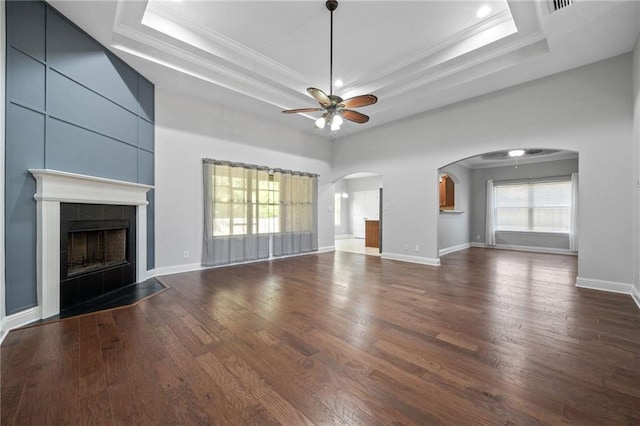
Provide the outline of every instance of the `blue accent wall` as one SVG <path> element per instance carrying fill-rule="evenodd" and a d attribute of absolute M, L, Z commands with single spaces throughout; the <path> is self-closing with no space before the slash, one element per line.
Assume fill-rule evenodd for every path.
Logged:
<path fill-rule="evenodd" d="M 5 194 L 6 312 L 12 314 L 37 305 L 36 258 L 36 203 L 33 197 L 36 190 L 35 180 L 29 172 L 28 168 L 44 168 L 152 185 L 154 181 L 154 85 L 47 4 L 40 1 L 6 1 L 7 47 Z M 154 268 L 154 193 L 148 193 L 148 269 Z"/>

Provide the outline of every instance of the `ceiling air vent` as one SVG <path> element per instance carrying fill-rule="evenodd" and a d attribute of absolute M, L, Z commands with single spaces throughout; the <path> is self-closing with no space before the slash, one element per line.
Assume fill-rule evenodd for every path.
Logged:
<path fill-rule="evenodd" d="M 557 11 L 565 8 L 569 6 L 575 2 L 575 0 L 551 0 L 551 3 L 554 11 Z"/>

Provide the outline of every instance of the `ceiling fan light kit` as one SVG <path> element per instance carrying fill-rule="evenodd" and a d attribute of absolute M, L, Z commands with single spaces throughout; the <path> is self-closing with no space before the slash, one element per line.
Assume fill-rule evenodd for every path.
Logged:
<path fill-rule="evenodd" d="M 317 100 L 322 108 L 303 108 L 281 111 L 285 114 L 302 113 L 324 111 L 323 115 L 315 121 L 314 126 L 319 129 L 323 129 L 326 125 L 330 126 L 331 131 L 335 131 L 339 130 L 345 119 L 357 123 L 365 123 L 369 121 L 369 117 L 349 108 L 356 108 L 374 104 L 377 102 L 377 96 L 370 94 L 357 96 L 344 100 L 339 96 L 333 94 L 333 13 L 338 7 L 338 0 L 326 0 L 326 7 L 331 12 L 330 27 L 330 91 L 329 95 L 319 89 L 311 87 L 307 89 L 308 93 Z"/>

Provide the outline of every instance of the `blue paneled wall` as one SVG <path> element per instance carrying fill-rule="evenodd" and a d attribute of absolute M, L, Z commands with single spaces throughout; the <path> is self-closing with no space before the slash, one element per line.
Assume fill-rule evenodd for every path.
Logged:
<path fill-rule="evenodd" d="M 6 313 L 11 314 L 37 305 L 36 286 L 36 205 L 33 195 L 37 189 L 28 168 L 44 168 L 154 185 L 154 88 L 151 83 L 44 2 L 36 1 L 6 1 L 7 32 L 6 173 L 5 203 L 6 251 Z M 149 192 L 148 214 L 148 269 L 154 268 L 154 225 L 153 192 Z"/>

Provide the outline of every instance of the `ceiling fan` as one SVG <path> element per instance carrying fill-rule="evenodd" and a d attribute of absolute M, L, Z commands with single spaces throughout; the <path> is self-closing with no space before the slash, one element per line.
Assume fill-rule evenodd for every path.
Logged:
<path fill-rule="evenodd" d="M 331 12 L 330 29 L 330 91 L 329 95 L 319 89 L 311 87 L 306 91 L 319 102 L 321 108 L 305 108 L 286 110 L 281 112 L 285 114 L 304 113 L 320 111 L 324 111 L 323 115 L 315 121 L 315 126 L 320 129 L 324 128 L 327 123 L 332 131 L 339 130 L 343 122 L 343 118 L 358 123 L 365 123 L 369 121 L 369 117 L 361 113 L 350 109 L 371 105 L 377 103 L 377 97 L 371 94 L 361 95 L 344 100 L 339 96 L 333 94 L 333 13 L 338 7 L 338 0 L 326 0 L 326 7 Z"/>

